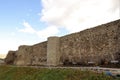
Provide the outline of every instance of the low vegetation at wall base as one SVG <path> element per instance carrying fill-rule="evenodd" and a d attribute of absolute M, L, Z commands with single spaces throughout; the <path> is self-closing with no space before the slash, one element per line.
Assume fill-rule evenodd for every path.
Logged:
<path fill-rule="evenodd" d="M 0 80 L 116 80 L 111 77 L 107 76 L 103 74 L 99 74 L 94 72 L 87 71 L 83 71 L 76 69 L 52 69 L 42 68 L 38 68 L 22 67 L 18 67 L 12 66 L 14 67 L 6 66 L 0 66 Z"/>

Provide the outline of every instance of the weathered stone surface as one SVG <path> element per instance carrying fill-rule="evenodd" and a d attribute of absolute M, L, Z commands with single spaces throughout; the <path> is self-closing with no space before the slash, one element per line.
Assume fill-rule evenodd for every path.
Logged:
<path fill-rule="evenodd" d="M 17 52 L 16 53 L 16 58 L 10 58 L 15 56 L 11 56 L 10 52 L 9 51 L 7 58 L 6 56 L 6 61 L 13 61 L 10 63 L 13 63 L 17 65 L 53 65 L 55 66 L 61 64 L 80 64 L 87 65 L 93 63 L 97 65 L 106 64 L 110 63 L 112 60 L 112 62 L 117 61 L 120 63 L 120 20 L 117 20 L 106 24 L 100 25 L 96 27 L 89 29 L 76 33 L 75 33 L 61 37 L 54 37 L 48 38 L 48 41 L 36 44 L 32 46 L 20 46 Z"/>
<path fill-rule="evenodd" d="M 26 65 L 24 66 L 28 65 L 31 65 L 32 63 L 31 59 L 32 61 L 31 57 L 32 53 L 33 50 L 31 46 L 29 46 L 23 45 L 22 47 L 21 45 L 16 53 L 16 57 L 17 56 L 15 61 L 14 64 L 19 65 Z"/>
<path fill-rule="evenodd" d="M 60 59 L 59 61 L 60 57 L 59 44 L 59 37 L 50 37 L 48 38 L 47 51 L 47 65 L 52 66 L 56 66 L 60 64 Z"/>
<path fill-rule="evenodd" d="M 33 47 L 32 58 L 32 65 L 46 65 L 47 59 L 47 42 L 41 42 L 43 43 L 36 44 L 31 47 Z"/>
<path fill-rule="evenodd" d="M 60 51 L 62 55 L 61 57 L 61 61 L 63 62 L 67 61 L 74 64 L 78 63 L 83 64 L 87 64 L 89 62 L 94 62 L 98 64 L 100 64 L 102 60 L 103 61 L 107 61 L 116 60 L 120 59 L 120 44 L 119 46 L 120 42 L 120 20 L 118 20 L 107 24 L 101 25 L 91 29 L 86 30 L 76 33 L 61 37 L 60 40 L 61 45 L 60 46 Z"/>
<path fill-rule="evenodd" d="M 31 65 L 35 65 L 33 66 L 38 65 L 46 65 L 47 57 L 46 59 L 47 55 L 47 42 L 41 42 L 43 43 L 36 44 L 32 46 L 25 46 L 27 45 L 20 46 L 16 54 L 17 58 L 16 57 L 15 64 L 18 65 L 24 65 L 22 66 L 26 65 L 24 66 Z"/>
<path fill-rule="evenodd" d="M 16 51 L 9 51 L 5 59 L 5 63 L 8 64 L 14 64 L 14 62 L 16 58 Z"/>

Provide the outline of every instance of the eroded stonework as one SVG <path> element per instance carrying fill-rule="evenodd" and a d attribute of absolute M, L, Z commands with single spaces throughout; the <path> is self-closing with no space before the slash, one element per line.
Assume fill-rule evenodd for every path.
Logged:
<path fill-rule="evenodd" d="M 100 65 L 106 62 L 108 63 L 112 61 L 117 61 L 117 63 L 120 63 L 120 20 L 117 20 L 106 24 L 100 25 L 96 27 L 89 29 L 76 33 L 71 34 L 57 38 L 53 37 L 48 38 L 48 41 L 37 44 L 30 46 L 20 46 L 17 52 L 16 53 L 16 58 L 14 58 L 14 64 L 17 65 L 40 65 L 44 66 L 47 65 L 51 65 L 55 66 L 58 65 L 73 64 L 86 65 L 92 62 L 93 63 L 97 64 L 95 65 Z M 10 57 L 12 56 L 7 56 L 6 59 Z M 9 59 L 8 60 L 9 62 Z M 59 61 L 56 61 L 57 60 Z"/>
<path fill-rule="evenodd" d="M 4 61 L 5 61 L 6 64 L 14 64 L 14 62 L 16 59 L 16 51 L 9 51 Z"/>
<path fill-rule="evenodd" d="M 118 60 L 118 56 L 117 58 L 118 55 L 120 59 L 120 49 L 119 45 L 120 39 L 119 40 L 120 36 L 120 20 L 117 20 L 119 21 L 109 23 L 107 24 L 101 25 L 94 28 L 90 29 L 80 32 L 65 36 L 61 37 L 60 41 L 61 45 L 60 47 L 60 51 L 62 55 L 61 58 L 62 62 L 66 62 L 67 61 L 72 63 L 75 64 L 79 63 L 80 64 L 87 64 L 89 62 L 94 62 L 101 65 L 102 61 L 107 61 Z"/>
<path fill-rule="evenodd" d="M 32 46 L 28 46 L 24 45 L 19 47 L 18 51 L 16 52 L 16 56 L 17 56 L 15 60 L 14 64 L 19 65 L 26 65 L 24 66 L 31 65 L 46 65 L 47 57 L 46 59 L 47 55 L 47 42 L 43 42 L 43 43 L 36 44 Z"/>

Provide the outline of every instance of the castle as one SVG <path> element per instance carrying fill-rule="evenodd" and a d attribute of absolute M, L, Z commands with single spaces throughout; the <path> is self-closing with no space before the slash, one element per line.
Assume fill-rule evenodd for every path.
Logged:
<path fill-rule="evenodd" d="M 100 25 L 96 27 L 79 32 L 59 37 L 53 36 L 55 37 L 49 37 L 47 41 L 30 46 L 24 45 L 20 46 L 18 50 L 16 51 L 9 51 L 7 57 L 6 55 L 5 62 L 8 64 L 12 64 L 20 66 L 56 66 L 70 64 L 76 65 L 77 64 L 81 65 L 85 65 L 94 63 L 98 65 L 100 65 L 104 62 L 113 62 L 120 63 L 120 19 L 109 23 Z"/>

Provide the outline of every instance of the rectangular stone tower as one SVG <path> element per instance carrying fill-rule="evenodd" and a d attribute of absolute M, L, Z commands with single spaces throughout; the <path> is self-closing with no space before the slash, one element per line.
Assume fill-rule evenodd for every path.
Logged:
<path fill-rule="evenodd" d="M 50 66 L 55 66 L 59 65 L 60 61 L 59 63 L 60 56 L 59 47 L 59 37 L 50 37 L 48 38 L 47 49 L 47 65 Z"/>

